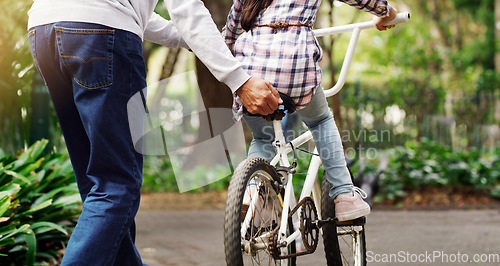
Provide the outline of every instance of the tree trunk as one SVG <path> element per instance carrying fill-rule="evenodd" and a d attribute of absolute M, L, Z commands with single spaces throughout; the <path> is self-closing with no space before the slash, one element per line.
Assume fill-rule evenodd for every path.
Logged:
<path fill-rule="evenodd" d="M 231 91 L 225 84 L 218 81 L 201 61 L 196 57 L 196 66 L 198 82 L 199 87 L 204 106 L 207 111 L 210 108 L 226 108 L 230 114 L 232 108 L 233 98 Z M 215 0 L 203 0 L 204 4 L 209 10 L 215 23 L 220 31 L 225 24 L 232 1 Z M 208 112 L 208 121 L 200 121 L 200 128 L 198 138 L 199 142 L 209 139 L 225 131 L 227 128 L 219 128 L 218 132 L 214 132 L 210 124 L 214 124 L 213 123 Z M 228 128 L 231 124 L 232 123 L 227 123 Z"/>
<path fill-rule="evenodd" d="M 200 108 L 207 111 L 207 119 L 200 119 L 200 125 L 198 131 L 197 139 L 196 143 L 200 143 L 219 135 L 231 127 L 234 123 L 231 123 L 232 111 L 231 111 L 233 100 L 231 90 L 225 84 L 218 81 L 200 60 L 196 57 L 196 68 L 198 85 L 203 102 L 198 104 L 205 108 Z M 202 0 L 209 10 L 216 25 L 221 30 L 226 21 L 232 1 L 216 0 Z M 193 155 L 185 161 L 190 165 L 200 165 L 210 166 L 211 160 L 208 160 L 204 157 Z M 223 113 L 223 117 L 220 117 L 221 113 L 217 111 L 218 117 L 212 117 L 218 121 L 212 120 L 211 114 L 209 108 L 223 108 L 228 110 Z M 213 156 L 222 156 L 213 154 L 211 159 L 218 161 L 223 160 L 227 158 L 213 158 Z M 227 123 L 222 123 L 222 120 L 227 120 Z M 225 155 L 228 159 L 229 154 Z"/>
<path fill-rule="evenodd" d="M 196 66 L 198 79 L 198 83 L 203 101 L 206 108 L 231 108 L 233 100 L 230 89 L 224 84 L 219 82 L 200 61 L 196 58 Z M 225 24 L 232 1 L 226 1 L 220 0 L 216 1 L 212 0 L 203 0 L 204 4 L 208 8 L 212 15 L 213 19 L 220 30 Z"/>

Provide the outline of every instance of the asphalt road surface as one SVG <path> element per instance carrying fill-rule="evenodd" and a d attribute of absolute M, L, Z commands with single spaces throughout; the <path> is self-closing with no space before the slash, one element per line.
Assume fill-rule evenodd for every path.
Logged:
<path fill-rule="evenodd" d="M 500 265 L 500 210 L 421 210 L 417 211 L 375 210 L 368 216 L 366 228 L 368 265 Z M 223 211 L 219 209 L 215 210 L 175 210 L 141 209 L 137 217 L 137 245 L 144 262 L 150 266 L 185 265 L 221 266 L 225 265 L 223 242 Z M 315 253 L 298 258 L 297 265 L 326 265 L 321 243 Z"/>

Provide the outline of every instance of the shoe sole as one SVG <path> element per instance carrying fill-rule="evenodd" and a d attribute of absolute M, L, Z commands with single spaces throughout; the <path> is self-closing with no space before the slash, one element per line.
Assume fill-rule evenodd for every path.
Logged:
<path fill-rule="evenodd" d="M 361 217 L 366 216 L 371 212 L 371 210 L 370 208 L 366 208 L 364 209 L 363 209 L 348 213 L 336 217 L 339 222 L 354 220 Z"/>

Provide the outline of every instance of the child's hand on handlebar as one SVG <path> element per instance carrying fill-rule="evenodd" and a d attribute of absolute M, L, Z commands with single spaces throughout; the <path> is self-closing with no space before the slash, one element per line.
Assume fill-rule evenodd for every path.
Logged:
<path fill-rule="evenodd" d="M 381 31 L 396 27 L 395 26 L 395 25 L 384 26 L 388 23 L 395 18 L 398 12 L 393 6 L 388 16 L 382 17 L 375 17 L 374 19 L 374 23 L 377 29 Z"/>

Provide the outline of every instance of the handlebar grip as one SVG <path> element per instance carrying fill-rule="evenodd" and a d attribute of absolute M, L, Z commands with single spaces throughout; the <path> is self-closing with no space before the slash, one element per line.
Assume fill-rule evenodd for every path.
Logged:
<path fill-rule="evenodd" d="M 385 25 L 384 26 L 396 25 L 397 24 L 409 21 L 411 16 L 409 12 L 404 12 L 402 13 L 398 13 L 394 19 L 390 21 Z"/>

